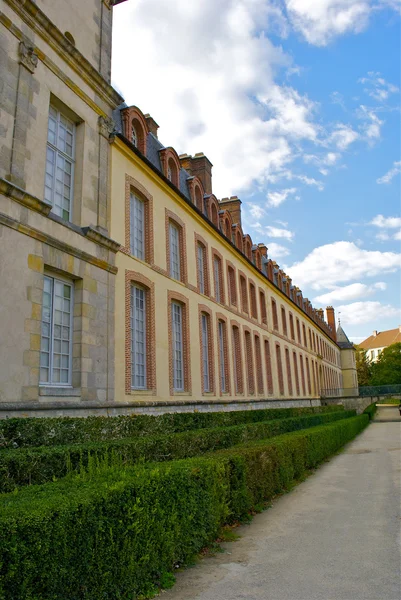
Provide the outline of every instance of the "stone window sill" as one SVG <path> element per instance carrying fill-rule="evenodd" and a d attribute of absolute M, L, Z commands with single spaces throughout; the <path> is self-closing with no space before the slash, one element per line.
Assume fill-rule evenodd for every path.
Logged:
<path fill-rule="evenodd" d="M 39 389 L 39 396 L 65 397 L 81 397 L 81 388 L 64 387 L 40 386 Z"/>

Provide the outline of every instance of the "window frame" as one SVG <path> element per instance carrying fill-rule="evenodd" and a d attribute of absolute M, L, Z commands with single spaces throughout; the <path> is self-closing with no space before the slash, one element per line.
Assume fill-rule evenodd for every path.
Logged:
<path fill-rule="evenodd" d="M 208 307 L 204 305 L 198 305 L 199 315 L 199 325 L 200 357 L 201 362 L 200 366 L 201 374 L 201 386 L 202 394 L 214 394 L 215 390 L 214 363 L 214 350 L 212 330 L 212 314 Z M 205 375 L 207 371 L 207 380 L 206 382 Z"/>
<path fill-rule="evenodd" d="M 172 360 L 173 382 L 173 388 L 174 392 L 185 392 L 184 359 L 184 330 L 183 307 L 181 303 L 174 300 L 170 304 L 172 331 L 172 340 L 173 356 Z M 180 326 L 180 340 L 178 340 L 180 353 L 180 361 L 179 359 L 181 374 L 180 385 L 177 384 L 178 378 L 176 366 L 178 365 L 175 357 L 176 349 L 175 347 L 177 343 L 176 334 L 174 324 L 175 324 L 174 317 L 174 307 L 179 308 Z"/>
<path fill-rule="evenodd" d="M 130 251 L 131 255 L 140 260 L 145 261 L 146 257 L 146 248 L 145 239 L 147 227 L 146 201 L 137 194 L 136 195 L 132 189 L 130 195 Z M 140 256 L 137 254 L 135 246 L 135 232 L 138 230 L 137 225 L 137 220 L 135 217 L 136 207 L 141 204 L 142 215 L 141 248 Z"/>
<path fill-rule="evenodd" d="M 174 221 L 170 220 L 169 223 L 168 236 L 169 234 L 169 276 L 173 279 L 178 281 L 182 281 L 182 268 L 180 252 L 180 228 Z M 176 232 L 176 238 L 177 239 L 173 240 L 172 232 Z M 176 253 L 176 263 L 175 265 L 174 255 Z"/>
<path fill-rule="evenodd" d="M 130 318 L 131 322 L 130 326 L 131 332 L 131 354 L 130 358 L 131 362 L 131 390 L 147 390 L 147 368 L 148 356 L 147 339 L 148 335 L 147 326 L 147 306 L 146 289 L 135 282 L 131 285 L 131 305 Z M 134 343 L 137 341 L 134 337 L 134 332 L 133 321 L 136 321 L 134 314 L 136 311 L 136 297 L 134 297 L 134 291 L 140 291 L 143 295 L 143 321 L 142 319 L 143 326 L 143 330 L 142 334 L 144 339 L 143 363 L 144 373 L 141 377 L 143 377 L 143 385 L 136 385 L 136 375 L 135 371 L 136 363 L 133 356 L 137 353 L 133 350 Z"/>
<path fill-rule="evenodd" d="M 46 152 L 45 165 L 44 201 L 52 206 L 51 211 L 65 221 L 71 223 L 73 218 L 75 168 L 76 158 L 76 123 L 61 110 L 51 102 L 49 106 L 47 124 Z M 71 165 L 70 182 L 69 213 L 67 218 L 55 211 L 56 206 L 55 202 L 56 184 L 57 158 L 60 155 L 64 161 L 69 161 Z M 70 156 L 64 151 L 58 148 L 60 119 L 61 116 L 72 125 L 72 155 Z M 51 201 L 46 196 L 46 190 L 49 186 L 46 185 L 48 159 L 47 152 L 49 147 L 55 154 L 54 168 L 54 172 L 52 176 L 52 185 L 50 189 Z M 56 139 L 55 143 L 49 142 L 49 126 L 52 109 L 56 112 L 56 131 L 55 135 Z M 61 206 L 61 214 L 65 210 Z M 64 175 L 66 173 L 63 169 Z M 65 185 L 63 179 L 63 186 Z"/>
<path fill-rule="evenodd" d="M 73 356 L 73 342 L 74 296 L 74 282 L 56 273 L 45 271 L 43 277 L 42 305 L 41 318 L 40 348 L 39 365 L 39 387 L 65 388 L 72 388 Z M 69 360 L 68 373 L 68 382 L 57 382 L 53 381 L 54 339 L 54 329 L 55 325 L 54 321 L 55 305 L 54 301 L 55 287 L 54 282 L 61 283 L 70 287 L 70 309 L 69 322 L 68 326 L 70 331 L 68 356 Z M 43 319 L 44 305 L 43 299 L 45 294 L 44 283 L 45 278 L 52 280 L 51 314 L 49 342 L 49 363 L 48 367 L 42 367 L 41 362 L 42 348 L 42 341 L 45 336 L 43 334 L 43 327 L 44 321 Z M 40 372 L 42 368 L 48 368 L 49 376 L 47 382 L 42 380 Z M 60 336 L 60 342 L 65 341 Z M 61 327 L 65 326 L 63 323 Z"/>
<path fill-rule="evenodd" d="M 225 394 L 230 392 L 229 366 L 228 353 L 227 324 L 226 319 L 223 314 L 216 315 L 217 323 L 217 341 L 218 349 L 219 371 L 219 375 L 220 393 Z"/>

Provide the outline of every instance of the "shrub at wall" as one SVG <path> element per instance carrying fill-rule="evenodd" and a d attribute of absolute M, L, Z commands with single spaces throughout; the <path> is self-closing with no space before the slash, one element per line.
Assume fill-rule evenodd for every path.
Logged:
<path fill-rule="evenodd" d="M 189 430 L 230 426 L 241 424 L 271 420 L 341 410 L 343 406 L 291 408 L 199 413 L 181 413 L 165 414 L 157 416 L 147 415 L 138 415 L 114 417 L 106 417 L 96 416 L 84 418 L 16 418 L 0 420 L 0 446 L 4 447 L 47 446 L 66 444 L 104 441 L 114 439 L 183 432 Z"/>
<path fill-rule="evenodd" d="M 368 415 L 356 417 L 211 454 L 201 458 L 132 467 L 121 470 L 113 469 L 95 474 L 65 479 L 52 484 L 28 487 L 15 494 L 6 494 L 0 497 L 0 599 L 37 600 L 132 600 L 140 592 L 147 592 L 178 564 L 184 562 L 216 536 L 219 526 L 228 520 L 242 517 L 255 505 L 284 489 L 307 469 L 315 466 L 350 440 L 368 424 Z"/>
<path fill-rule="evenodd" d="M 377 410 L 377 408 L 376 403 L 373 403 L 364 409 L 363 413 L 368 415 L 370 420 L 372 420 Z"/>
<path fill-rule="evenodd" d="M 342 411 L 322 413 L 256 423 L 251 423 L 224 428 L 191 430 L 179 434 L 151 436 L 132 439 L 83 444 L 74 446 L 27 448 L 16 450 L 1 450 L 0 455 L 0 493 L 11 491 L 16 487 L 34 484 L 42 484 L 65 476 L 69 472 L 79 470 L 86 467 L 89 461 L 95 462 L 105 460 L 128 464 L 133 464 L 139 460 L 152 461 L 162 461 L 197 456 L 206 452 L 228 447 L 256 439 L 264 439 L 285 433 L 355 416 L 355 411 Z"/>

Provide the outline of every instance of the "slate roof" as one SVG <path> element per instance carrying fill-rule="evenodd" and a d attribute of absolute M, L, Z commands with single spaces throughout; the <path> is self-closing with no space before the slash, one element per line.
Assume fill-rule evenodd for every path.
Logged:
<path fill-rule="evenodd" d="M 347 348 L 351 349 L 354 347 L 352 343 L 349 340 L 347 336 L 342 328 L 340 324 L 339 323 L 336 334 L 337 338 L 337 342 L 338 346 L 342 349 L 347 349 Z"/>
<path fill-rule="evenodd" d="M 359 346 L 366 350 L 379 348 L 383 348 L 395 343 L 401 342 L 401 334 L 400 327 L 382 332 L 377 332 L 377 335 L 372 335 L 359 344 Z"/>

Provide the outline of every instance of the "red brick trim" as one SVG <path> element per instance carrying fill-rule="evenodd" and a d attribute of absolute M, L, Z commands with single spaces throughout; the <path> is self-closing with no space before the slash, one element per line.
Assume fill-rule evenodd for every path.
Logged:
<path fill-rule="evenodd" d="M 200 355 L 200 362 L 201 384 L 202 395 L 207 394 L 215 394 L 216 391 L 215 386 L 214 359 L 214 348 L 212 328 L 212 312 L 209 307 L 203 304 L 198 304 L 199 334 L 199 345 L 201 350 Z M 203 313 L 207 315 L 208 341 L 208 347 L 209 379 L 210 387 L 209 391 L 205 391 L 204 386 L 204 371 L 202 351 L 202 323 L 201 319 Z"/>
<path fill-rule="evenodd" d="M 252 250 L 252 252 L 253 258 L 251 259 L 259 271 L 262 271 L 262 255 L 259 248 L 257 246 L 256 248 Z"/>
<path fill-rule="evenodd" d="M 137 272 L 126 270 L 125 273 L 125 391 L 127 395 L 132 393 L 131 384 L 131 321 L 131 288 L 133 284 L 138 284 L 145 289 L 146 315 L 146 361 L 147 389 L 156 394 L 156 359 L 155 308 L 154 283 L 142 274 Z"/>
<path fill-rule="evenodd" d="M 244 272 L 239 270 L 238 272 L 239 280 L 239 286 L 241 305 L 241 311 L 244 313 L 249 314 L 248 291 L 247 281 L 247 277 Z"/>
<path fill-rule="evenodd" d="M 233 362 L 234 370 L 234 395 L 242 395 L 244 391 L 243 365 L 241 344 L 240 325 L 237 321 L 231 320 L 230 324 L 232 335 L 232 348 L 234 363 Z"/>
<path fill-rule="evenodd" d="M 204 238 L 195 232 L 194 234 L 195 250 L 195 254 L 197 273 L 197 292 L 200 293 L 200 283 L 198 265 L 198 257 L 197 253 L 198 249 L 198 244 L 202 245 L 203 251 L 203 257 L 204 271 L 203 275 L 204 279 L 204 289 L 205 287 L 204 295 L 210 297 L 210 284 L 209 267 L 208 244 Z"/>
<path fill-rule="evenodd" d="M 218 354 L 219 376 L 219 380 L 220 394 L 226 393 L 230 393 L 231 389 L 230 380 L 230 367 L 228 351 L 228 320 L 226 316 L 222 313 L 216 313 L 216 324 L 217 342 Z M 219 321 L 223 322 L 224 326 L 223 328 L 224 358 L 224 370 L 225 374 L 226 390 L 223 392 L 222 388 L 221 373 L 220 344 L 219 327 Z"/>
<path fill-rule="evenodd" d="M 220 211 L 219 212 L 219 216 L 220 228 L 224 235 L 231 241 L 232 241 L 232 226 L 233 224 L 231 215 L 228 210 L 222 210 Z"/>
<path fill-rule="evenodd" d="M 260 304 L 261 318 L 262 324 L 267 326 L 268 324 L 267 316 L 267 312 L 266 295 L 263 289 L 259 287 L 259 298 Z"/>
<path fill-rule="evenodd" d="M 286 337 L 288 337 L 286 313 L 284 305 L 281 305 L 281 316 L 283 335 Z"/>
<path fill-rule="evenodd" d="M 192 392 L 190 346 L 190 328 L 189 324 L 190 320 L 189 315 L 189 299 L 185 296 L 177 292 L 168 289 L 167 296 L 168 301 L 167 306 L 168 332 L 169 354 L 169 377 L 170 395 L 174 396 L 175 393 L 174 388 L 173 352 L 172 318 L 171 305 L 173 301 L 180 303 L 183 307 L 182 315 L 183 317 L 183 348 L 184 386 L 184 390 L 189 396 Z"/>
<path fill-rule="evenodd" d="M 244 253 L 247 257 L 248 259 L 252 261 L 252 251 L 253 243 L 251 238 L 249 234 L 245 234 L 243 239 L 243 243 Z"/>
<path fill-rule="evenodd" d="M 253 333 L 254 339 L 255 353 L 256 375 L 257 388 L 257 392 L 260 396 L 264 394 L 264 384 L 262 363 L 261 342 L 260 335 L 254 331 Z"/>
<path fill-rule="evenodd" d="M 219 276 L 220 298 L 220 304 L 225 305 L 225 287 L 223 271 L 223 265 L 224 263 L 222 254 L 217 250 L 215 248 L 211 248 L 212 260 L 212 270 L 214 286 L 214 298 L 217 303 L 216 294 L 216 288 L 215 275 L 214 262 L 216 257 L 219 261 Z"/>
<path fill-rule="evenodd" d="M 270 343 L 268 339 L 264 337 L 265 362 L 266 368 L 267 380 L 267 384 L 268 394 L 271 395 L 274 393 L 274 387 L 272 369 L 272 365 L 270 347 Z"/>
<path fill-rule="evenodd" d="M 276 300 L 273 298 L 271 298 L 272 315 L 273 325 L 273 329 L 276 331 L 280 330 L 279 329 L 278 319 L 277 306 Z"/>
<path fill-rule="evenodd" d="M 243 234 L 241 226 L 237 223 L 232 225 L 233 241 L 235 245 L 240 251 L 241 253 L 243 250 Z"/>
<path fill-rule="evenodd" d="M 276 342 L 275 345 L 276 351 L 276 355 L 277 371 L 278 375 L 279 389 L 280 395 L 284 395 L 285 391 L 284 390 L 284 383 L 283 370 L 281 352 L 280 344 Z"/>
<path fill-rule="evenodd" d="M 236 269 L 234 265 L 231 261 L 226 260 L 227 277 L 228 287 L 228 296 L 229 304 L 236 307 L 238 306 L 238 297 L 236 275 Z"/>
<path fill-rule="evenodd" d="M 244 345 L 245 357 L 247 376 L 247 386 L 249 395 L 254 395 L 255 393 L 254 363 L 253 355 L 252 338 L 251 329 L 243 324 L 244 340 Z"/>
<path fill-rule="evenodd" d="M 124 136 L 132 143 L 132 133 L 131 129 L 134 124 L 137 136 L 137 148 L 142 154 L 146 156 L 146 149 L 147 135 L 149 131 L 146 120 L 141 110 L 135 106 L 131 106 L 122 110 L 121 113 Z"/>
<path fill-rule="evenodd" d="M 253 280 L 249 278 L 248 280 L 249 288 L 249 292 L 250 302 L 249 300 L 250 308 L 250 312 L 251 318 L 257 321 L 258 319 L 257 301 L 256 296 L 256 286 Z"/>
<path fill-rule="evenodd" d="M 186 230 L 184 221 L 169 209 L 165 208 L 165 221 L 166 243 L 167 272 L 170 277 L 170 242 L 169 225 L 170 221 L 174 223 L 178 227 L 180 235 L 179 234 L 179 239 L 181 266 L 181 281 L 185 284 L 187 284 L 187 260 L 186 237 Z"/>
<path fill-rule="evenodd" d="M 296 394 L 298 396 L 300 396 L 300 388 L 299 375 L 298 368 L 297 355 L 295 351 L 293 351 L 293 356 L 294 374 L 295 378 Z"/>
<path fill-rule="evenodd" d="M 179 158 L 176 152 L 172 147 L 160 149 L 159 153 L 162 169 L 163 175 L 167 178 L 171 180 L 171 182 L 174 185 L 179 189 L 180 177 L 180 172 L 181 166 Z M 169 177 L 168 168 L 170 167 L 171 173 L 171 179 Z"/>
<path fill-rule="evenodd" d="M 131 210 L 130 205 L 131 192 L 144 201 L 145 213 L 145 261 L 152 265 L 154 262 L 154 236 L 153 213 L 153 197 L 139 181 L 127 174 L 125 174 L 125 246 L 121 247 L 121 251 L 126 254 L 131 255 L 130 230 L 130 214 Z"/>
<path fill-rule="evenodd" d="M 217 198 L 216 198 L 213 194 L 208 197 L 207 202 L 207 211 L 210 221 L 217 227 L 219 227 L 219 206 Z"/>

